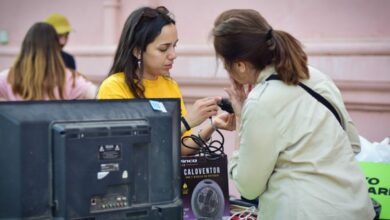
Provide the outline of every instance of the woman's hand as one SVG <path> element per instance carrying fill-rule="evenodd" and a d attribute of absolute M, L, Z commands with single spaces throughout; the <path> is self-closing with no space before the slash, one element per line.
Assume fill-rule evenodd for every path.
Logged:
<path fill-rule="evenodd" d="M 230 78 L 231 85 L 229 88 L 225 88 L 225 90 L 229 96 L 230 101 L 231 101 L 234 112 L 237 118 L 238 116 L 238 119 L 241 115 L 241 110 L 244 102 L 247 97 L 247 95 L 245 91 L 244 85 L 240 84 L 236 81 L 234 79 Z"/>
<path fill-rule="evenodd" d="M 216 128 L 225 130 L 232 131 L 236 129 L 236 123 L 235 116 L 234 114 L 230 114 L 226 112 L 221 114 L 213 118 L 213 126 L 217 127 Z"/>
<path fill-rule="evenodd" d="M 221 98 L 219 97 L 205 97 L 207 98 L 203 98 L 196 101 L 195 102 L 185 118 L 190 126 L 192 128 L 197 126 L 207 119 L 208 118 L 217 115 L 218 110 L 219 108 L 217 104 L 218 102 Z"/>

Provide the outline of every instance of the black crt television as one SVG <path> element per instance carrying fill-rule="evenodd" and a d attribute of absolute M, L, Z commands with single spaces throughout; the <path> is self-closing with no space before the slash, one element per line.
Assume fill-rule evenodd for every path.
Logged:
<path fill-rule="evenodd" d="M 88 220 L 111 219 L 182 219 L 182 206 L 180 180 L 180 99 L 136 99 L 127 100 L 42 101 L 24 102 L 0 102 L 0 166 L 1 170 L 0 187 L 0 219 L 67 219 Z"/>

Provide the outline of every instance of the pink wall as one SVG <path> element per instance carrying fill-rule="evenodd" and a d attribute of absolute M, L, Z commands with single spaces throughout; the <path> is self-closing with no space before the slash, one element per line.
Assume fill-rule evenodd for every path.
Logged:
<path fill-rule="evenodd" d="M 232 8 L 252 8 L 261 12 L 276 29 L 280 28 L 290 32 L 302 40 L 311 40 L 315 39 L 324 40 L 349 40 L 353 39 L 364 40 L 370 39 L 375 40 L 388 40 L 390 36 L 390 30 L 388 26 L 390 2 L 386 0 L 369 1 L 365 0 L 340 0 L 336 2 L 331 2 L 324 0 L 314 0 L 310 1 L 300 0 L 267 0 L 263 1 L 253 0 L 229 1 L 223 0 L 211 1 L 207 0 L 187 1 L 164 0 L 160 1 L 121 0 L 54 0 L 0 0 L 0 29 L 10 31 L 10 45 L 18 46 L 29 26 L 34 22 L 42 20 L 50 13 L 56 12 L 66 14 L 75 30 L 70 41 L 69 46 L 99 45 L 102 41 L 104 16 L 104 5 L 111 2 L 116 2 L 119 6 L 118 12 L 117 33 L 119 33 L 126 18 L 133 9 L 146 5 L 166 5 L 174 14 L 176 18 L 180 35 L 180 44 L 203 44 L 207 42 L 208 34 L 216 16 L 224 10 Z"/>
<path fill-rule="evenodd" d="M 365 0 L 340 0 L 336 1 L 320 0 L 242 0 L 238 1 L 228 0 L 206 0 L 188 1 L 166 0 L 81 0 L 0 0 L 0 31 L 7 31 L 9 38 L 9 44 L 0 44 L 0 69 L 8 68 L 14 60 L 25 33 L 34 22 L 41 21 L 48 15 L 55 12 L 64 14 L 68 17 L 75 31 L 71 33 L 69 42 L 65 49 L 76 56 L 79 70 L 98 84 L 107 74 L 123 23 L 133 9 L 146 5 L 166 5 L 176 17 L 180 40 L 177 50 L 179 56 L 172 71 L 172 75 L 180 84 L 188 105 L 198 98 L 211 95 L 225 96 L 223 90 L 228 84 L 226 72 L 217 64 L 208 36 L 214 20 L 218 14 L 227 9 L 236 8 L 252 8 L 261 12 L 275 29 L 283 29 L 293 34 L 303 42 L 309 55 L 309 62 L 331 76 L 336 82 L 342 92 L 346 105 L 362 136 L 372 141 L 379 141 L 390 136 L 390 31 L 388 23 L 390 19 L 390 1 L 386 0 L 369 1 Z M 225 132 L 227 140 L 226 148 L 228 153 L 232 151 L 235 137 L 234 133 Z"/>
<path fill-rule="evenodd" d="M 103 15 L 102 0 L 92 1 L 62 0 L 57 1 L 47 0 L 36 0 L 32 1 L 26 0 L 0 0 L 0 29 L 8 31 L 9 33 L 10 42 L 8 46 L 19 46 L 24 36 L 28 29 L 34 22 L 43 21 L 50 13 L 61 13 L 67 16 L 75 32 L 71 34 L 69 45 L 97 45 L 102 41 L 101 24 L 103 21 Z"/>
<path fill-rule="evenodd" d="M 390 102 L 389 98 L 390 78 L 390 30 L 387 23 L 390 19 L 390 1 L 384 0 L 371 1 L 361 0 L 341 0 L 334 4 L 325 0 L 268 0 L 215 1 L 201 0 L 196 1 L 152 0 L 147 1 L 135 0 L 130 1 L 122 0 L 56 0 L 0 0 L 0 31 L 7 31 L 9 38 L 8 44 L 0 44 L 0 69 L 8 68 L 14 60 L 25 33 L 34 22 L 41 21 L 48 15 L 55 12 L 65 14 L 69 19 L 75 31 L 71 33 L 69 42 L 65 49 L 76 55 L 79 70 L 98 83 L 105 77 L 110 66 L 118 38 L 124 22 L 131 11 L 141 6 L 150 5 L 166 5 L 176 17 L 179 33 L 178 58 L 171 75 L 181 82 L 186 99 L 190 104 L 194 99 L 210 94 L 221 94 L 221 87 L 209 84 L 210 79 L 221 79 L 223 85 L 227 84 L 225 71 L 217 66 L 211 44 L 208 37 L 213 22 L 217 15 L 224 10 L 232 8 L 253 8 L 259 10 L 269 21 L 274 28 L 287 30 L 303 41 L 309 56 L 309 62 L 331 76 L 340 85 L 351 113 L 363 135 L 370 139 L 379 141 L 390 134 L 390 123 L 379 129 L 376 122 L 370 123 L 372 119 L 377 117 L 378 122 L 390 122 Z M 189 87 L 188 82 L 194 81 L 198 82 Z M 206 94 L 192 88 L 202 88 Z M 361 85 L 366 86 L 359 91 Z M 379 114 L 373 118 L 371 114 Z"/>

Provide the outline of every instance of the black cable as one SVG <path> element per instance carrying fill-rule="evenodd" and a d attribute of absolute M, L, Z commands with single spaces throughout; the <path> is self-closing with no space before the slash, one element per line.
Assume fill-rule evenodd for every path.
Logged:
<path fill-rule="evenodd" d="M 224 149 L 224 137 L 222 133 L 216 127 L 215 131 L 221 136 L 221 140 L 211 140 L 209 144 L 205 141 L 199 136 L 191 134 L 190 136 L 184 136 L 181 140 L 182 144 L 186 147 L 193 150 L 198 150 L 198 152 L 199 156 L 203 156 L 207 158 L 207 159 L 214 160 L 218 159 L 223 156 L 225 156 Z M 192 147 L 185 144 L 185 140 L 188 140 L 186 139 L 191 139 L 200 147 Z"/>
<path fill-rule="evenodd" d="M 183 124 L 187 131 L 191 130 L 191 128 L 188 123 L 184 117 L 181 117 L 181 120 Z"/>

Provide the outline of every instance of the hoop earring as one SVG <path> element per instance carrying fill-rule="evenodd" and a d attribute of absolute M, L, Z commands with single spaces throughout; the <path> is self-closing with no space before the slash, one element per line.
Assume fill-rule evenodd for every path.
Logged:
<path fill-rule="evenodd" d="M 141 69 L 141 65 L 142 63 L 141 59 L 138 59 L 137 63 L 138 67 L 138 69 Z"/>

